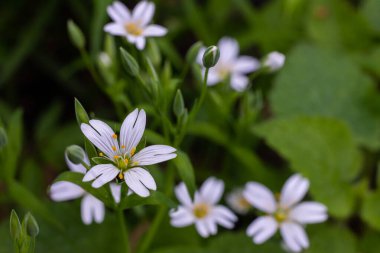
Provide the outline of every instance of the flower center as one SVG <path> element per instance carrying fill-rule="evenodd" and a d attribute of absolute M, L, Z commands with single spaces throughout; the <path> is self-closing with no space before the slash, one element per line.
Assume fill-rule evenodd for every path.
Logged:
<path fill-rule="evenodd" d="M 287 220 L 288 216 L 288 210 L 284 208 L 279 207 L 274 214 L 274 217 L 278 223 L 282 223 L 283 221 Z"/>
<path fill-rule="evenodd" d="M 238 201 L 239 205 L 243 208 L 247 209 L 251 207 L 250 203 L 242 196 L 241 196 Z"/>
<path fill-rule="evenodd" d="M 126 23 L 124 26 L 125 30 L 130 34 L 136 36 L 140 36 L 143 32 L 143 31 L 137 24 L 133 23 Z"/>
<path fill-rule="evenodd" d="M 196 204 L 193 209 L 193 212 L 196 217 L 200 219 L 201 219 L 208 215 L 209 211 L 209 206 L 207 204 L 201 203 L 200 204 Z"/>

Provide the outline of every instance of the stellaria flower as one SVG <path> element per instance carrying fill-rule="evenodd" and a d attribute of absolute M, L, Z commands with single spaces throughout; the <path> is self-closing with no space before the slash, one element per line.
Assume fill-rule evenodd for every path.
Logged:
<path fill-rule="evenodd" d="M 251 205 L 266 213 L 266 215 L 258 218 L 251 223 L 247 229 L 247 235 L 253 238 L 254 243 L 259 244 L 263 243 L 272 236 L 279 229 L 285 244 L 292 252 L 298 252 L 309 247 L 309 241 L 303 225 L 308 224 L 324 222 L 328 218 L 327 209 L 322 203 L 308 201 L 299 203 L 305 195 L 309 187 L 309 181 L 297 173 L 288 179 L 281 190 L 281 194 L 277 200 L 271 191 L 263 185 L 255 182 L 247 182 L 243 195 Z"/>
<path fill-rule="evenodd" d="M 104 204 L 94 196 L 88 193 L 79 186 L 71 182 L 65 181 L 59 181 L 52 184 L 50 188 L 50 196 L 53 200 L 58 202 L 82 198 L 81 205 L 81 217 L 84 224 L 91 224 L 94 220 L 96 223 L 100 223 L 104 220 L 105 210 Z M 85 174 L 87 169 L 81 164 L 75 164 L 69 160 L 66 152 L 65 154 L 65 160 L 67 165 L 71 171 L 80 173 Z M 120 195 L 121 187 L 115 184 L 111 184 L 111 191 L 116 203 L 119 203 L 120 199 Z M 84 156 L 83 162 L 88 165 L 90 164 L 87 154 L 83 150 Z"/>
<path fill-rule="evenodd" d="M 219 49 L 220 53 L 220 57 L 216 65 L 209 69 L 207 84 L 210 86 L 215 85 L 229 77 L 230 77 L 230 84 L 233 89 L 237 91 L 241 91 L 245 90 L 249 82 L 249 78 L 245 75 L 260 68 L 260 62 L 256 58 L 248 56 L 239 56 L 239 46 L 238 42 L 234 39 L 229 37 L 224 37 L 219 40 L 217 45 Z M 198 53 L 197 62 L 203 66 L 202 62 L 202 58 L 206 48 L 201 48 Z M 203 73 L 205 71 L 203 68 Z"/>
<path fill-rule="evenodd" d="M 263 67 L 268 67 L 271 72 L 277 71 L 278 70 L 282 68 L 285 62 L 285 55 L 279 52 L 275 51 L 274 51 L 270 53 L 264 58 L 263 65 Z"/>
<path fill-rule="evenodd" d="M 84 177 L 82 181 L 89 181 L 94 180 L 92 184 L 93 188 L 98 188 L 116 178 L 125 182 L 132 191 L 140 196 L 145 197 L 150 195 L 149 189 L 156 190 L 156 185 L 155 181 L 149 172 L 140 166 L 143 166 L 155 164 L 172 159 L 176 157 L 175 148 L 165 145 L 154 145 L 146 147 L 136 153 L 136 149 L 143 135 L 146 123 L 146 115 L 144 110 L 136 109 L 126 117 L 121 127 L 119 140 L 112 128 L 102 121 L 98 120 L 90 120 L 89 124 L 81 123 L 81 129 L 83 133 L 101 152 L 104 157 L 110 161 L 110 163 L 100 164 L 96 165 L 89 170 Z"/>
<path fill-rule="evenodd" d="M 113 35 L 126 37 L 129 42 L 136 45 L 136 47 L 140 50 L 144 49 L 146 41 L 146 37 L 159 37 L 163 36 L 167 33 L 167 29 L 159 25 L 149 24 L 151 21 L 154 14 L 155 8 L 155 4 L 147 1 L 142 1 L 138 3 L 131 13 L 127 7 L 123 3 L 116 1 L 111 5 L 107 7 L 107 11 L 113 22 L 105 25 L 104 30 L 109 33 Z"/>
<path fill-rule="evenodd" d="M 243 189 L 241 188 L 237 188 L 235 189 L 227 195 L 226 200 L 227 204 L 232 208 L 232 210 L 239 214 L 246 214 L 251 209 L 251 205 L 250 204 L 245 198 L 243 195 Z"/>
<path fill-rule="evenodd" d="M 199 234 L 203 237 L 207 237 L 210 235 L 215 235 L 217 232 L 217 224 L 229 229 L 233 228 L 237 218 L 229 209 L 222 205 L 216 205 L 222 196 L 224 189 L 224 182 L 211 177 L 206 180 L 201 187 L 200 190 L 195 192 L 194 200 L 193 202 L 184 183 L 180 183 L 175 189 L 175 193 L 177 198 L 181 204 L 176 210 L 170 210 L 171 225 L 175 227 L 184 227 L 195 223 L 195 226 Z"/>

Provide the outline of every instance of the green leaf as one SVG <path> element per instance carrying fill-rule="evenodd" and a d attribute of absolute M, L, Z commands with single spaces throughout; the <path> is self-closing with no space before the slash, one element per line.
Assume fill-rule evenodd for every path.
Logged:
<path fill-rule="evenodd" d="M 90 160 L 91 162 L 93 157 L 98 157 L 99 155 L 96 150 L 93 144 L 85 137 L 84 138 L 85 150 L 88 156 L 91 160 Z"/>
<path fill-rule="evenodd" d="M 80 29 L 72 20 L 69 20 L 67 23 L 67 27 L 70 39 L 73 45 L 79 49 L 83 49 L 85 45 L 85 38 L 82 31 Z"/>
<path fill-rule="evenodd" d="M 139 73 L 139 66 L 137 62 L 134 57 L 121 47 L 120 48 L 120 53 L 123 66 L 127 73 L 131 75 L 132 76 L 137 76 Z"/>
<path fill-rule="evenodd" d="M 360 69 L 348 58 L 343 55 L 333 52 L 326 51 L 315 47 L 304 45 L 300 45 L 293 50 L 289 55 L 283 69 L 277 79 L 273 91 L 270 96 L 270 100 L 273 108 L 274 114 L 278 116 L 309 115 L 336 117 L 346 122 L 354 134 L 355 139 L 361 144 L 373 149 L 380 148 L 380 110 L 371 107 L 371 101 L 380 101 L 380 97 L 375 88 L 375 84 L 367 76 L 360 72 Z"/>
<path fill-rule="evenodd" d="M 181 179 L 186 185 L 190 193 L 194 193 L 196 189 L 194 170 L 194 169 L 190 160 L 186 153 L 183 152 L 179 150 L 177 150 L 177 157 L 173 161 L 177 169 L 179 175 Z"/>
<path fill-rule="evenodd" d="M 153 65 L 151 61 L 148 57 L 145 57 L 146 67 L 147 70 L 150 77 L 152 78 L 153 82 L 158 83 L 159 83 L 159 79 L 156 71 L 154 66 Z"/>
<path fill-rule="evenodd" d="M 7 135 L 5 129 L 2 127 L 0 127 L 0 150 L 6 145 L 8 141 L 7 138 L 8 140 Z"/>
<path fill-rule="evenodd" d="M 350 131 L 344 123 L 336 119 L 319 117 L 308 117 L 307 116 L 273 120 L 257 126 L 254 130 L 257 134 L 265 139 L 268 144 L 282 155 L 286 159 L 290 162 L 290 167 L 294 170 L 301 173 L 309 179 L 311 183 L 310 190 L 314 197 L 319 201 L 327 205 L 330 213 L 337 217 L 348 217 L 353 211 L 355 203 L 355 190 L 351 182 L 358 173 L 361 166 L 361 158 Z"/>
<path fill-rule="evenodd" d="M 12 239 L 15 240 L 19 237 L 21 230 L 21 224 L 17 214 L 15 211 L 15 210 L 12 209 L 10 219 L 10 234 Z"/>
<path fill-rule="evenodd" d="M 75 99 L 75 109 L 76 117 L 79 127 L 83 123 L 89 124 L 89 120 L 90 120 L 88 115 L 86 111 L 80 102 L 76 97 Z"/>
<path fill-rule="evenodd" d="M 380 12 L 380 2 L 377 0 L 364 0 L 360 10 L 361 13 L 369 24 L 372 29 L 377 32 L 380 32 L 380 16 L 378 15 Z"/>
<path fill-rule="evenodd" d="M 170 199 L 165 195 L 162 193 L 158 191 L 151 191 L 149 196 L 145 198 L 139 196 L 135 194 L 130 195 L 126 198 L 125 202 L 121 203 L 121 208 L 123 209 L 130 208 L 143 205 L 164 205 L 170 208 L 175 208 L 177 205 Z"/>
<path fill-rule="evenodd" d="M 368 223 L 371 227 L 380 231 L 380 214 L 379 216 L 380 210 L 380 192 L 378 191 L 376 192 L 370 192 L 365 195 L 363 203 L 361 209 L 360 214 L 363 220 Z"/>
<path fill-rule="evenodd" d="M 200 41 L 194 43 L 187 52 L 186 56 L 186 60 L 188 63 L 189 64 L 193 64 L 195 61 L 197 56 L 200 49 L 203 45 L 204 44 Z"/>
<path fill-rule="evenodd" d="M 92 160 L 92 161 L 97 164 L 109 164 L 110 162 L 110 160 L 106 158 L 102 157 L 94 157 L 90 159 Z"/>
<path fill-rule="evenodd" d="M 359 242 L 359 252 L 364 253 L 378 253 L 378 251 L 380 247 L 380 233 L 376 233 L 372 231 L 368 231 L 362 236 Z"/>
<path fill-rule="evenodd" d="M 115 208 L 115 204 L 113 198 L 110 193 L 107 189 L 108 185 L 98 188 L 93 188 L 91 185 L 92 182 L 83 182 L 83 177 L 84 175 L 80 173 L 68 171 L 66 171 L 59 175 L 55 181 L 67 181 L 75 184 L 79 186 L 84 190 L 100 200 L 107 206 L 111 208 Z"/>

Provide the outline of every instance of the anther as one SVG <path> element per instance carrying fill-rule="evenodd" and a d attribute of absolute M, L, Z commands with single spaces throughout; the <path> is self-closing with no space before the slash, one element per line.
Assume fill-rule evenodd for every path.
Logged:
<path fill-rule="evenodd" d="M 112 150 L 115 151 L 116 151 L 116 146 L 112 146 Z"/>
<path fill-rule="evenodd" d="M 116 139 L 117 137 L 116 133 L 115 135 L 114 133 L 112 136 L 113 139 Z"/>
<path fill-rule="evenodd" d="M 133 156 L 135 154 L 136 148 L 137 147 L 133 147 L 130 152 L 130 156 Z"/>

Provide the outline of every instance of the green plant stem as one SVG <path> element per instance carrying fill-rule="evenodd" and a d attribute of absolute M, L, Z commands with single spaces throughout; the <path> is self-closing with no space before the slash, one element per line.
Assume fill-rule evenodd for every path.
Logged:
<path fill-rule="evenodd" d="M 102 91 L 105 91 L 102 85 L 102 83 L 93 65 L 90 57 L 85 49 L 81 48 L 82 49 L 79 49 L 81 56 L 86 66 L 95 82 L 99 87 Z"/>
<path fill-rule="evenodd" d="M 126 253 L 130 253 L 131 252 L 130 248 L 129 241 L 128 233 L 125 221 L 123 211 L 124 210 L 120 209 L 117 211 L 118 221 L 119 225 L 120 223 L 120 231 L 122 239 L 123 246 L 125 250 L 124 252 Z"/>

